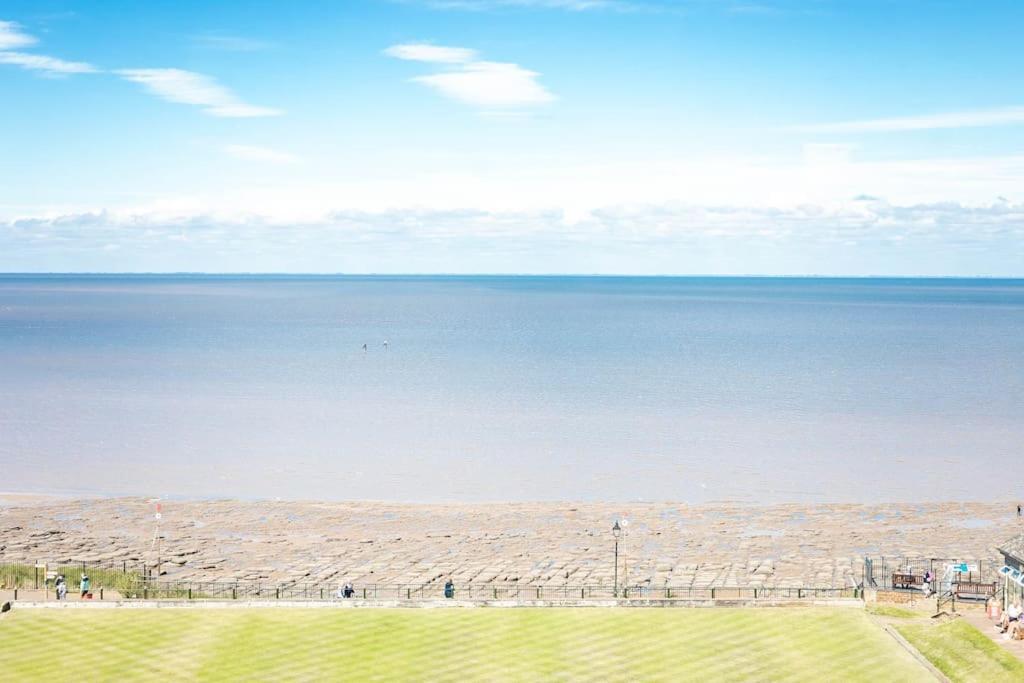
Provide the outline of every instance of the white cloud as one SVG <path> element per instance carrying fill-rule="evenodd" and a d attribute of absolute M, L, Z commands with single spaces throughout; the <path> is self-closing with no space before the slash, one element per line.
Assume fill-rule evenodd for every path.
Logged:
<path fill-rule="evenodd" d="M 477 51 L 467 48 L 438 46 L 427 44 L 399 44 L 387 48 L 384 52 L 389 56 L 404 60 L 452 64 L 459 64 L 474 61 L 477 56 Z"/>
<path fill-rule="evenodd" d="M 857 133 L 894 132 L 924 130 L 997 126 L 1024 123 L 1024 107 L 1007 107 L 991 109 L 912 116 L 804 125 L 793 127 L 797 130 L 815 133 Z"/>
<path fill-rule="evenodd" d="M 669 203 L 603 207 L 570 224 L 559 210 L 510 211 L 395 209 L 378 211 L 336 210 L 305 220 L 280 220 L 253 212 L 228 216 L 204 211 L 92 212 L 0 221 L 0 269 L 52 263 L 62 257 L 72 268 L 166 270 L 333 272 L 555 272 L 840 274 L 1021 275 L 1024 253 L 1024 204 L 997 202 L 972 207 L 953 202 L 896 206 L 880 201 L 831 207 L 809 204 L 787 208 Z"/>
<path fill-rule="evenodd" d="M 464 65 L 461 70 L 416 77 L 414 81 L 430 86 L 448 97 L 470 104 L 485 107 L 511 107 L 541 104 L 555 100 L 554 96 L 535 80 L 539 74 L 512 63 L 473 62 Z"/>
<path fill-rule="evenodd" d="M 141 84 L 152 94 L 171 102 L 200 106 L 208 114 L 219 117 L 241 118 L 275 116 L 280 115 L 282 110 L 248 104 L 213 79 L 202 74 L 174 68 L 161 68 L 159 69 L 126 69 L 115 72 L 124 79 Z"/>
<path fill-rule="evenodd" d="M 14 22 L 6 21 L 0 21 L 0 50 L 7 50 L 25 47 L 36 43 L 37 39 L 30 35 L 23 33 L 20 29 L 20 25 Z"/>
<path fill-rule="evenodd" d="M 98 70 L 91 65 L 83 62 L 72 62 L 53 57 L 16 51 L 15 49 L 32 46 L 38 42 L 36 38 L 21 31 L 20 25 L 14 22 L 6 21 L 0 21 L 0 64 L 7 64 L 21 67 L 28 70 L 39 71 L 47 75 L 62 75 L 86 73 L 94 73 Z"/>
<path fill-rule="evenodd" d="M 224 150 L 228 155 L 241 160 L 248 161 L 265 162 L 279 164 L 290 164 L 299 162 L 299 158 L 291 153 L 264 147 L 252 145 L 230 144 L 224 147 Z"/>
<path fill-rule="evenodd" d="M 401 59 L 448 65 L 454 65 L 452 69 L 410 79 L 428 86 L 448 97 L 472 105 L 487 108 L 511 108 L 543 104 L 554 100 L 555 96 L 536 80 L 540 74 L 515 64 L 476 60 L 477 52 L 469 48 L 435 46 L 426 44 L 401 44 L 387 48 L 384 54 Z"/>
<path fill-rule="evenodd" d="M 0 52 L 0 64 L 7 64 L 19 66 L 25 69 L 39 71 L 52 75 L 62 75 L 88 73 L 96 73 L 97 69 L 88 63 L 67 61 L 52 57 L 19 52 Z"/>

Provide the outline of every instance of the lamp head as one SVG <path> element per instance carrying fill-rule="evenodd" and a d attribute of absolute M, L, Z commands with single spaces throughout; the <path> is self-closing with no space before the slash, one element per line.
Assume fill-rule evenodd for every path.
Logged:
<path fill-rule="evenodd" d="M 612 532 L 613 536 L 617 539 L 620 537 L 622 529 L 620 525 L 618 520 L 616 520 L 612 528 Z"/>

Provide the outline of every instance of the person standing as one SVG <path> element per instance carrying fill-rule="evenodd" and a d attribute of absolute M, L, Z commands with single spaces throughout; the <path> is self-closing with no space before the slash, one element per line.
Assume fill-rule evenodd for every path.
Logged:
<path fill-rule="evenodd" d="M 90 588 L 90 580 L 88 576 L 84 574 L 82 574 L 80 582 L 80 597 L 84 599 L 89 592 Z"/>
<path fill-rule="evenodd" d="M 449 578 L 446 582 L 444 586 L 444 595 L 446 599 L 450 599 L 454 597 L 455 590 L 453 581 Z"/>
<path fill-rule="evenodd" d="M 59 574 L 55 582 L 56 593 L 58 601 L 66 599 L 67 589 L 67 584 L 64 576 Z"/>

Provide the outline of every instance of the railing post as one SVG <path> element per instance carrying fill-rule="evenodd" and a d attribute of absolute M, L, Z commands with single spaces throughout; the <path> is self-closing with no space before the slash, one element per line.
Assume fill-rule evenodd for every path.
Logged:
<path fill-rule="evenodd" d="M 714 600 L 715 598 L 715 588 L 713 587 L 711 587 L 711 599 Z"/>
<path fill-rule="evenodd" d="M 408 589 L 407 587 L 407 599 L 411 599 L 411 589 Z"/>
<path fill-rule="evenodd" d="M 191 602 L 192 598 L 192 588 L 193 587 L 189 586 L 188 591 L 188 598 Z"/>
<path fill-rule="evenodd" d="M 104 588 L 102 587 L 100 587 L 99 595 L 101 602 L 104 598 Z"/>
<path fill-rule="evenodd" d="M 367 596 L 367 590 L 365 587 L 362 589 L 363 593 L 363 599 L 365 600 Z"/>
<path fill-rule="evenodd" d="M 14 589 L 14 600 L 17 601 L 18 597 L 18 589 L 16 586 Z"/>
<path fill-rule="evenodd" d="M 143 592 L 144 594 L 144 599 L 148 599 L 148 586 L 147 584 L 144 588 Z"/>
<path fill-rule="evenodd" d="M 232 599 L 237 599 L 237 586 L 233 586 L 232 589 Z"/>

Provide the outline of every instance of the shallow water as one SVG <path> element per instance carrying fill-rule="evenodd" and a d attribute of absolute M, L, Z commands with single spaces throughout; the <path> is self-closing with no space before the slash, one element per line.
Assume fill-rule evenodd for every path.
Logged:
<path fill-rule="evenodd" d="M 552 499 L 809 501 L 968 500 L 1020 497 L 1015 471 L 1024 454 L 1024 281 L 677 278 L 0 276 L 0 459 L 5 489 L 151 495 L 467 501 Z"/>

